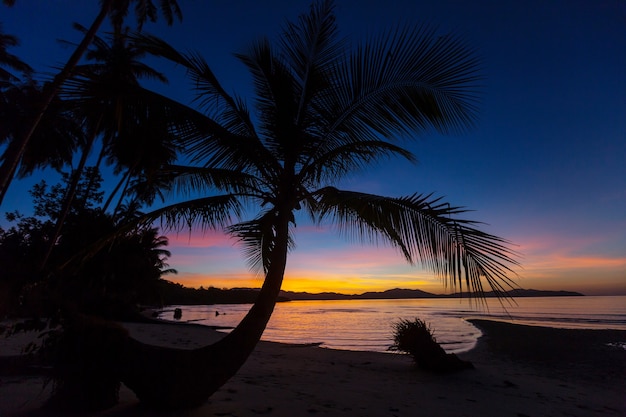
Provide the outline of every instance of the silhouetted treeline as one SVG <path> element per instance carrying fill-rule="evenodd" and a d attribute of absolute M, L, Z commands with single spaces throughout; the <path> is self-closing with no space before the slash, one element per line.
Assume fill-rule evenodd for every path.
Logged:
<path fill-rule="evenodd" d="M 165 280 L 160 280 L 161 305 L 197 305 L 220 304 L 239 304 L 254 303 L 259 290 L 247 288 L 221 289 L 212 287 L 206 288 L 201 287 L 198 289 L 186 287 L 180 284 Z M 315 300 L 339 300 L 362 299 L 399 299 L 422 298 L 447 298 L 468 297 L 467 293 L 462 295 L 458 293 L 445 295 L 434 294 L 419 290 L 403 289 L 392 289 L 380 292 L 370 292 L 349 295 L 331 292 L 317 293 L 281 291 L 278 301 Z M 565 291 L 544 291 L 528 289 L 519 289 L 505 293 L 511 297 L 535 297 L 558 296 L 583 296 L 581 293 Z M 485 297 L 496 297 L 492 292 L 486 292 Z"/>
<path fill-rule="evenodd" d="M 198 305 L 221 304 L 243 304 L 254 303 L 258 294 L 259 289 L 240 288 L 242 289 L 221 289 L 213 287 L 205 288 L 201 287 L 198 289 L 186 287 L 180 284 L 165 280 L 161 280 L 159 284 L 159 291 L 161 295 L 161 305 Z M 277 301 L 289 301 L 289 299 L 281 296 Z"/>

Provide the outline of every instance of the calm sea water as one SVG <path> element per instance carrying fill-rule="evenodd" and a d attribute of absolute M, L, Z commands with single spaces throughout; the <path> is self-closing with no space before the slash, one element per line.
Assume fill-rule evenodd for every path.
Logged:
<path fill-rule="evenodd" d="M 264 340 L 291 343 L 318 343 L 324 347 L 349 350 L 386 351 L 392 343 L 393 323 L 401 319 L 412 319 L 417 317 L 430 323 L 438 342 L 449 352 L 458 353 L 472 349 L 481 333 L 478 329 L 465 320 L 469 318 L 486 318 L 524 324 L 569 328 L 626 329 L 626 296 L 553 297 L 521 298 L 504 308 L 494 299 L 489 300 L 488 309 L 470 305 L 467 299 L 346 300 L 338 301 L 294 301 L 277 304 L 271 319 L 263 336 Z M 183 309 L 182 321 L 192 322 L 213 326 L 235 327 L 249 309 L 251 305 L 208 305 L 204 306 L 171 306 Z M 168 308 L 160 316 L 165 319 L 172 320 L 172 310 Z"/>

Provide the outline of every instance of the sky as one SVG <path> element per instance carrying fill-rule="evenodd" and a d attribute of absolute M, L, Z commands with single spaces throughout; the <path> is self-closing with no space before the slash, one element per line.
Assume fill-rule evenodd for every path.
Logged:
<path fill-rule="evenodd" d="M 336 0 L 337 23 L 342 34 L 356 42 L 401 24 L 436 26 L 441 34 L 452 32 L 465 39 L 481 59 L 483 75 L 479 122 L 469 133 L 445 136 L 433 134 L 417 137 L 409 147 L 417 156 L 418 164 L 395 160 L 375 167 L 341 184 L 345 188 L 391 196 L 433 192 L 453 205 L 471 208 L 470 218 L 484 222 L 482 229 L 511 241 L 521 258 L 515 281 L 522 288 L 577 291 L 590 295 L 626 295 L 626 2 L 615 0 L 438 1 L 398 0 Z M 251 83 L 244 67 L 233 57 L 260 36 L 277 37 L 285 23 L 308 10 L 309 0 L 179 0 L 184 21 L 168 27 L 162 23 L 145 25 L 144 31 L 160 36 L 181 50 L 197 51 L 205 58 L 228 91 L 250 98 Z M 430 271 L 406 263 L 401 255 L 391 248 L 348 241 L 329 228 L 303 223 L 296 228 L 296 249 L 290 254 L 283 289 L 296 291 L 357 293 L 395 288 L 413 288 L 436 293 L 450 292 Z M 18 0 L 13 8 L 0 7 L 0 19 L 5 33 L 19 36 L 22 45 L 10 51 L 44 74 L 63 63 L 72 51 L 57 40 L 79 41 L 79 34 L 70 27 L 73 21 L 89 26 L 97 11 L 96 0 Z M 195 230 L 169 234 L 170 265 L 179 273 L 165 278 L 194 287 L 259 287 L 263 278 L 248 269 L 243 254 L 233 240 L 218 233 L 203 233 Z M 31 202 L 26 190 L 48 173 L 14 183 L 0 211 L 27 210 Z M 191 89 L 176 69 L 156 61 L 152 64 L 168 74 L 170 85 L 158 88 L 165 94 L 187 103 L 192 99 Z"/>

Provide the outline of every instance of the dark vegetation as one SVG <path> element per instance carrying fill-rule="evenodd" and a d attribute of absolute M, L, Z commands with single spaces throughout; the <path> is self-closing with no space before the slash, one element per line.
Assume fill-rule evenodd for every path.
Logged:
<path fill-rule="evenodd" d="M 163 274 L 176 272 L 168 267 L 166 261 L 170 253 L 163 248 L 168 240 L 158 234 L 158 229 L 151 227 L 141 227 L 119 235 L 114 241 L 82 258 L 77 256 L 98 242 L 101 238 L 114 232 L 119 221 L 127 216 L 135 216 L 134 212 L 120 212 L 117 219 L 101 211 L 97 205 L 102 199 L 99 176 L 95 170 L 90 170 L 79 184 L 75 201 L 64 223 L 62 237 L 57 243 L 47 264 L 42 268 L 41 260 L 49 242 L 62 202 L 66 183 L 49 187 L 43 180 L 30 191 L 34 202 L 34 216 L 26 217 L 16 212 L 7 214 L 7 219 L 14 224 L 5 230 L 0 228 L 0 280 L 2 299 L 0 315 L 8 315 L 49 317 L 62 309 L 103 317 L 121 319 L 131 317 L 140 304 L 160 305 L 162 300 L 160 289 Z"/>
<path fill-rule="evenodd" d="M 429 324 L 418 318 L 412 321 L 404 319 L 394 323 L 394 330 L 393 337 L 394 343 L 389 350 L 405 353 L 411 355 L 417 367 L 423 370 L 440 373 L 460 371 L 460 370 L 474 368 L 471 363 L 460 359 L 454 354 L 446 353 L 444 349 L 437 343 L 434 333 Z"/>
<path fill-rule="evenodd" d="M 253 304 L 257 297 L 259 290 L 246 288 L 225 289 L 221 289 L 213 287 L 205 288 L 202 287 L 197 289 L 186 287 L 178 283 L 174 283 L 163 279 L 158 284 L 159 292 L 161 299 L 161 305 L 198 305 L 221 304 Z M 277 301 L 281 302 L 291 300 L 287 297 L 279 296 Z"/>

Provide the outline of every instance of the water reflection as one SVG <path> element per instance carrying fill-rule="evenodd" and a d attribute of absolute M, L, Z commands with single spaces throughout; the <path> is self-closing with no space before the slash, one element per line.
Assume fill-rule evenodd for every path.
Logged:
<path fill-rule="evenodd" d="M 626 330 L 626 297 L 543 297 L 543 298 L 517 298 L 517 305 L 506 306 L 506 310 L 493 301 L 488 311 L 471 308 L 466 300 L 454 299 L 363 300 L 319 301 L 295 301 L 278 304 L 263 336 L 264 340 L 292 343 L 318 343 L 324 347 L 349 350 L 386 351 L 392 342 L 392 324 L 400 319 L 411 319 L 418 317 L 430 323 L 440 344 L 450 353 L 458 353 L 472 349 L 481 332 L 463 319 L 471 317 L 491 318 L 526 324 L 537 324 L 555 327 L 594 328 L 613 328 Z M 212 326 L 235 327 L 248 311 L 251 305 L 211 305 L 207 306 L 179 306 L 183 311 L 182 319 Z"/>

